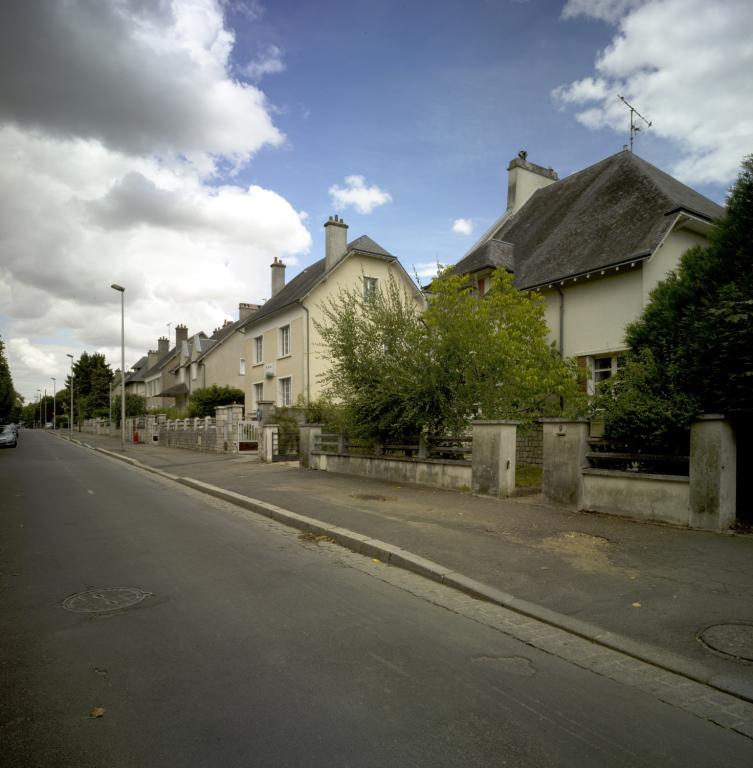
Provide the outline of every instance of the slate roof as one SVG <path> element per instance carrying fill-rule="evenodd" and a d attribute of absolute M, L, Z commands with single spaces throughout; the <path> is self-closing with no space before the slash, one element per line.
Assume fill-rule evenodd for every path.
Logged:
<path fill-rule="evenodd" d="M 148 359 L 147 356 L 143 356 L 130 368 L 132 368 L 131 372 L 127 375 L 125 381 L 126 385 L 130 383 L 144 381 L 145 368 Z"/>
<path fill-rule="evenodd" d="M 649 256 L 660 243 L 672 222 L 671 215 L 681 210 L 711 221 L 723 214 L 722 207 L 630 152 L 622 151 L 583 170 L 539 190 L 513 215 L 502 219 L 500 225 L 490 238 L 456 264 L 452 271 L 463 273 L 477 271 L 484 263 L 500 256 L 508 258 L 494 241 L 512 245 L 511 271 L 515 274 L 515 285 L 521 289 L 530 288 Z"/>
<path fill-rule="evenodd" d="M 249 318 L 249 322 L 259 320 L 287 307 L 303 299 L 318 284 L 325 274 L 326 259 L 322 258 L 304 269 L 278 292 L 265 303 Z M 346 254 L 357 253 L 392 259 L 396 258 L 370 238 L 364 235 L 348 244 Z"/>

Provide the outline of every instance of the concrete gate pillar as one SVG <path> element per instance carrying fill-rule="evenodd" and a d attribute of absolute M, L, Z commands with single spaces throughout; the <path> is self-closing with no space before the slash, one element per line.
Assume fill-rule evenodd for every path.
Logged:
<path fill-rule="evenodd" d="M 585 419 L 543 418 L 539 420 L 543 425 L 543 471 L 542 488 L 545 498 L 551 502 L 580 508 L 583 491 L 582 469 L 587 465 L 586 454 L 588 449 L 589 421 Z"/>
<path fill-rule="evenodd" d="M 721 414 L 701 415 L 691 426 L 689 484 L 690 527 L 708 530 L 721 531 L 730 527 L 736 520 L 736 441 L 733 427 Z"/>
<path fill-rule="evenodd" d="M 471 477 L 472 491 L 479 494 L 503 497 L 511 496 L 515 489 L 516 447 L 516 437 L 518 421 L 493 420 L 481 420 L 472 422 L 472 462 Z"/>

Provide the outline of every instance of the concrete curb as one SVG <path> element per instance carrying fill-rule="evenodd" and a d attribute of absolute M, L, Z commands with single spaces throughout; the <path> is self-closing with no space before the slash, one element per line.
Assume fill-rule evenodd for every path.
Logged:
<path fill-rule="evenodd" d="M 749 690 L 737 690 L 728 680 L 720 681 L 706 669 L 682 657 L 647 644 L 614 634 L 601 628 L 519 598 L 456 572 L 440 564 L 388 543 L 290 511 L 272 504 L 187 477 L 176 476 L 111 451 L 93 446 L 73 438 L 65 439 L 206 494 L 233 504 L 299 530 L 327 537 L 352 551 L 408 571 L 455 589 L 475 598 L 503 607 L 596 644 L 748 702 L 753 702 L 753 696 Z"/>

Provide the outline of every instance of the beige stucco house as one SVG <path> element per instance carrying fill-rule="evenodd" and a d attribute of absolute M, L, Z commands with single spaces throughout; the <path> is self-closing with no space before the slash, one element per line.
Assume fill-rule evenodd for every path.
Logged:
<path fill-rule="evenodd" d="M 471 275 L 480 294 L 484 293 L 489 273 L 500 266 L 514 274 L 516 286 L 523 290 L 537 290 L 543 294 L 550 337 L 565 356 L 578 358 L 578 364 L 591 370 L 589 389 L 618 369 L 625 349 L 625 327 L 640 316 L 655 285 L 679 265 L 681 254 L 695 245 L 704 245 L 713 222 L 724 209 L 626 149 L 562 180 L 553 170 L 529 162 L 524 151 L 508 167 L 508 203 L 506 211 L 453 268 L 456 272 Z"/>
<path fill-rule="evenodd" d="M 246 361 L 245 354 L 246 328 L 260 305 L 247 303 L 239 303 L 239 319 L 233 322 L 228 321 L 209 337 L 202 332 L 184 341 L 179 348 L 177 364 L 174 371 L 176 378 L 176 407 L 183 408 L 187 406 L 194 391 L 214 385 L 232 387 L 245 391 Z"/>
<path fill-rule="evenodd" d="M 333 215 L 325 224 L 325 257 L 307 267 L 286 285 L 285 280 L 285 265 L 275 258 L 271 266 L 272 297 L 256 311 L 245 328 L 246 417 L 254 415 L 261 402 L 272 402 L 278 406 L 294 405 L 299 399 L 310 401 L 318 398 L 321 392 L 321 376 L 327 364 L 315 323 L 323 319 L 322 308 L 328 300 L 337 296 L 341 288 L 356 288 L 366 295 L 393 278 L 422 306 L 424 301 L 421 291 L 411 279 L 396 257 L 365 235 L 347 243 L 347 226 L 341 218 Z"/>

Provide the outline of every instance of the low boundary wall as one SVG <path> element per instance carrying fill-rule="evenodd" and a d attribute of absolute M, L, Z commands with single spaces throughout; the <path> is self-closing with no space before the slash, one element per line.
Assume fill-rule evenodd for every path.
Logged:
<path fill-rule="evenodd" d="M 444 462 L 440 460 L 330 453 L 312 451 L 310 468 L 345 474 L 364 476 L 386 481 L 427 485 L 451 490 L 466 491 L 471 490 L 471 462 Z"/>
<path fill-rule="evenodd" d="M 583 494 L 580 509 L 640 519 L 686 525 L 690 524 L 689 497 L 689 478 L 681 476 L 648 474 L 641 474 L 623 471 L 600 469 L 583 469 Z"/>

